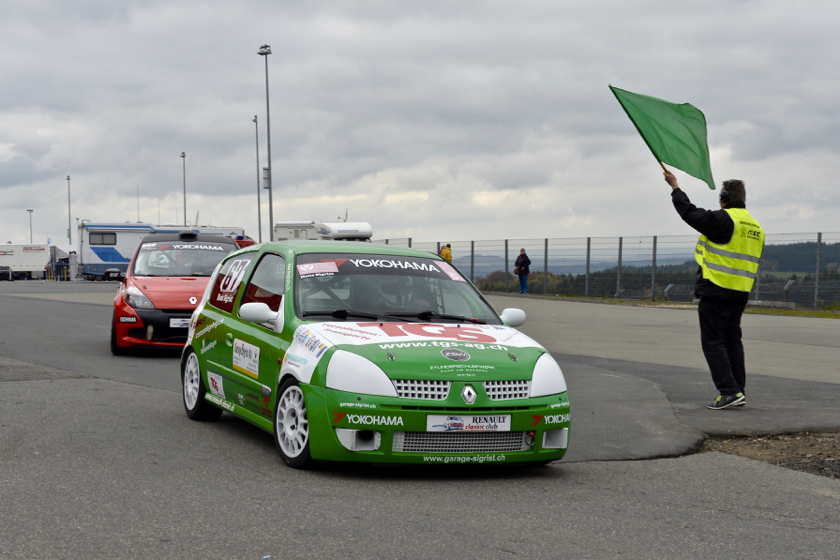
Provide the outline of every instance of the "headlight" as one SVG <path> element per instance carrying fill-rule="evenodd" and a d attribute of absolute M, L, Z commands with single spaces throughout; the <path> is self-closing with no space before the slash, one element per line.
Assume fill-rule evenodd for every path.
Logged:
<path fill-rule="evenodd" d="M 391 381 L 383 371 L 371 361 L 356 354 L 341 350 L 337 350 L 333 355 L 327 368 L 326 387 L 342 391 L 372 395 L 391 397 L 397 397 L 396 389 Z"/>
<path fill-rule="evenodd" d="M 131 286 L 126 289 L 126 302 L 132 307 L 138 309 L 155 309 L 154 305 L 143 293 L 140 289 L 135 286 Z"/>
<path fill-rule="evenodd" d="M 544 353 L 537 361 L 535 365 L 532 379 L 530 397 L 538 397 L 552 395 L 566 392 L 567 388 L 561 369 L 554 359 L 548 353 Z"/>

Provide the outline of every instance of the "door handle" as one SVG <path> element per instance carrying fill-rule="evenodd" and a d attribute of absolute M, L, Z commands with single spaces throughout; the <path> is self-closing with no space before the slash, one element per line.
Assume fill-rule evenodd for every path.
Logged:
<path fill-rule="evenodd" d="M 230 333 L 230 332 L 226 334 L 226 344 L 229 346 L 233 346 L 233 333 Z"/>

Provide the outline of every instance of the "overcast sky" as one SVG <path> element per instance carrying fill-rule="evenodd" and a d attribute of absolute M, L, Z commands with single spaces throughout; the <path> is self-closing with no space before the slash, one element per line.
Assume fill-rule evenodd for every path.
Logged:
<path fill-rule="evenodd" d="M 682 3 L 660 0 L 356 1 L 206 0 L 195 1 L 31 0 L 3 4 L 0 24 L 0 242 L 29 243 L 29 208 L 34 242 L 67 243 L 69 174 L 74 245 L 76 220 L 183 223 L 184 165 L 188 222 L 241 227 L 257 239 L 256 114 L 258 118 L 260 167 L 267 165 L 265 59 L 256 52 L 265 43 L 274 51 L 268 58 L 275 221 L 348 219 L 371 222 L 376 238 L 411 237 L 418 241 L 437 241 L 691 234 L 673 209 L 661 169 L 608 89 L 608 85 L 697 107 L 705 113 L 715 182 L 737 177 L 746 181 L 749 208 L 768 233 L 840 232 L 840 64 L 839 1 L 729 1 Z M 717 193 L 698 180 L 676 171 L 683 189 L 697 206 L 716 207 Z M 268 240 L 268 191 L 262 190 L 263 239 Z"/>

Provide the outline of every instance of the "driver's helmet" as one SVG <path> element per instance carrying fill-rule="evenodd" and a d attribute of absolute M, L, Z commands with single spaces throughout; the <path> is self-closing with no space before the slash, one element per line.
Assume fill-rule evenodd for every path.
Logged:
<path fill-rule="evenodd" d="M 408 305 L 412 298 L 412 289 L 413 281 L 411 277 L 405 276 L 395 276 L 383 277 L 378 287 L 379 294 L 382 300 L 389 306 L 398 309 L 403 309 Z"/>

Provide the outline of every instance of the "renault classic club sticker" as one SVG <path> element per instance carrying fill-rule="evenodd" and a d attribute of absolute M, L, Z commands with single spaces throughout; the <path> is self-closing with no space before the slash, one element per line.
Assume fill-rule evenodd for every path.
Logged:
<path fill-rule="evenodd" d="M 238 339 L 234 339 L 233 346 L 233 368 L 238 371 L 254 378 L 258 378 L 258 370 L 260 349 L 256 346 Z"/>
<path fill-rule="evenodd" d="M 427 415 L 427 431 L 432 432 L 473 431 L 510 431 L 511 427 L 511 415 L 462 415 L 456 416 L 434 415 Z"/>

